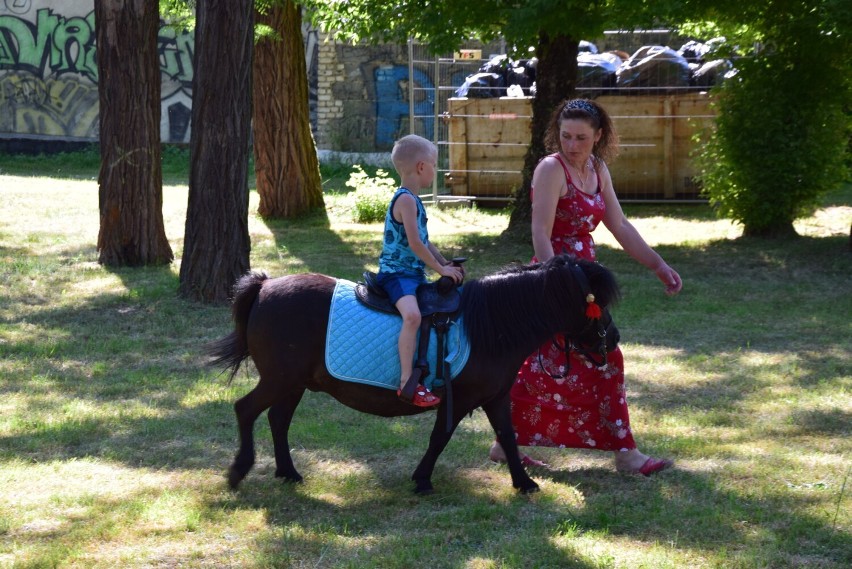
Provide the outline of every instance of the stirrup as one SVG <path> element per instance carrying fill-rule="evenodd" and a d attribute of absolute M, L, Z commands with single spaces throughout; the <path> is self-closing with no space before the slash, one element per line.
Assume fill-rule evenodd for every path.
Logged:
<path fill-rule="evenodd" d="M 408 403 L 412 403 L 417 388 L 420 383 L 420 379 L 422 375 L 422 370 L 419 368 L 414 368 L 404 387 L 399 390 L 399 398 Z"/>

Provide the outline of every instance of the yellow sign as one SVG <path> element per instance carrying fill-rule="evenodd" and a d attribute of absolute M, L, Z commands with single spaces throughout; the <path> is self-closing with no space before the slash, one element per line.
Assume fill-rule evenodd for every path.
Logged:
<path fill-rule="evenodd" d="M 481 60 L 482 56 L 482 51 L 478 49 L 463 49 L 454 53 L 454 60 L 458 61 Z"/>

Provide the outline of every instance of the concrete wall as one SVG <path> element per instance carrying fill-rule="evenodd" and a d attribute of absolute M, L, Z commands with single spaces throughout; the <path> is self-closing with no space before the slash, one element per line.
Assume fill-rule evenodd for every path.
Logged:
<path fill-rule="evenodd" d="M 0 0 L 0 139 L 18 139 L 70 141 L 96 141 L 98 136 L 98 106 L 95 26 L 92 0 Z M 314 30 L 305 29 L 303 34 L 310 82 L 310 104 L 315 138 L 320 149 L 355 152 L 386 152 L 400 132 L 408 133 L 408 55 L 406 46 L 349 46 L 329 42 Z M 159 33 L 160 62 L 162 74 L 162 141 L 189 142 L 192 93 L 194 33 L 181 32 L 162 26 Z M 428 69 L 417 67 L 414 72 L 414 82 L 425 89 L 434 86 Z M 414 103 L 418 114 L 433 114 L 432 96 L 423 95 Z M 424 119 L 422 126 L 428 132 L 430 125 Z"/>

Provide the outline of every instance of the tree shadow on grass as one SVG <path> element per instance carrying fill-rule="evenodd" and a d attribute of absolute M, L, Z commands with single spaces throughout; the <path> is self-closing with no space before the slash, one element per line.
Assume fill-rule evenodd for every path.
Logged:
<path fill-rule="evenodd" d="M 807 514 L 808 495 L 787 492 L 754 497 L 727 489 L 726 477 L 743 473 L 670 471 L 654 478 L 627 477 L 597 468 L 559 471 L 532 471 L 533 477 L 543 484 L 543 493 L 530 498 L 493 492 L 496 485 L 505 489 L 511 483 L 506 467 L 483 465 L 483 458 L 471 460 L 465 449 L 474 448 L 484 458 L 488 442 L 480 432 L 459 429 L 438 464 L 434 477 L 436 495 L 415 498 L 409 476 L 423 452 L 432 417 L 424 416 L 397 421 L 363 415 L 339 405 L 328 396 L 310 394 L 298 408 L 291 435 L 297 466 L 306 479 L 303 485 L 289 485 L 274 477 L 267 423 L 262 416 L 258 426 L 258 465 L 235 493 L 215 494 L 204 507 L 211 512 L 260 511 L 266 523 L 254 541 L 258 558 L 272 563 L 357 562 L 369 544 L 370 559 L 379 565 L 457 567 L 473 559 L 490 559 L 525 567 L 597 567 L 598 561 L 573 540 L 586 535 L 595 539 L 623 538 L 650 545 L 660 544 L 682 554 L 712 557 L 720 546 L 746 547 L 749 556 L 765 556 L 765 565 L 785 565 L 789 555 L 818 556 L 840 566 L 849 559 L 842 546 L 845 534 L 835 532 L 829 520 Z M 35 462 L 63 461 L 91 457 L 157 471 L 222 468 L 223 473 L 236 448 L 235 423 L 230 403 L 220 400 L 187 405 L 185 395 L 210 383 L 210 377 L 200 374 L 191 379 L 129 383 L 126 391 L 108 397 L 93 395 L 92 404 L 132 407 L 134 403 L 149 404 L 156 414 L 111 421 L 95 418 L 38 428 L 12 441 L 0 439 L 0 449 L 12 449 L 14 458 L 28 457 Z M 66 400 L 86 395 L 72 385 L 89 381 L 108 382 L 110 378 L 76 377 L 65 369 L 63 381 L 52 388 L 71 387 L 64 393 Z M 580 498 L 567 503 L 552 495 L 559 487 L 570 488 Z M 93 521 L 103 511 L 93 506 L 76 519 Z M 393 427 L 392 441 L 371 433 Z M 250 389 L 250 379 L 237 381 L 234 392 Z M 414 533 L 418 547 L 405 549 Z M 410 558 L 399 559 L 400 551 L 410 551 Z M 109 498 L 96 498 L 91 502 L 108 504 Z M 342 470 L 328 469 L 338 461 Z M 424 527 L 413 520 L 430 520 Z"/>
<path fill-rule="evenodd" d="M 341 278 L 354 279 L 360 275 L 366 264 L 377 261 L 378 255 L 370 250 L 361 250 L 356 241 L 346 239 L 346 231 L 339 232 L 332 229 L 327 213 L 323 210 L 307 214 L 296 223 L 287 220 L 269 219 L 264 222 L 273 236 L 273 251 L 258 249 L 254 253 L 273 266 L 277 266 L 282 273 L 300 273 L 315 272 Z M 381 235 L 376 233 L 375 242 L 380 245 Z"/>
<path fill-rule="evenodd" d="M 794 554 L 842 567 L 849 560 L 848 534 L 834 530 L 830 520 L 808 514 L 808 494 L 791 492 L 763 493 L 757 497 L 725 488 L 727 477 L 745 476 L 744 472 L 672 472 L 651 480 L 625 478 L 597 469 L 537 474 L 536 479 L 577 489 L 583 499 L 580 507 L 538 497 L 499 499 L 489 492 L 488 484 L 509 485 L 507 470 L 460 458 L 453 448 L 485 447 L 482 434 L 459 429 L 435 472 L 436 496 L 414 499 L 408 478 L 423 451 L 427 428 L 420 424 L 396 437 L 398 445 L 371 451 L 359 429 L 382 428 L 386 420 L 357 414 L 329 400 L 307 397 L 298 411 L 292 432 L 294 443 L 311 452 L 320 445 L 331 461 L 339 459 L 360 465 L 351 478 L 321 482 L 322 468 L 299 464 L 307 485 L 329 484 L 329 499 L 316 497 L 307 486 L 287 486 L 271 477 L 268 430 L 262 417 L 258 429 L 260 464 L 234 495 L 210 500 L 211 511 L 262 510 L 271 528 L 257 539 L 258 555 L 278 561 L 303 559 L 357 559 L 361 535 L 374 544 L 370 553 L 392 565 L 402 543 L 410 543 L 418 512 L 437 521 L 435 528 L 425 530 L 426 550 L 412 552 L 412 565 L 431 555 L 450 568 L 479 557 L 505 560 L 508 565 L 584 567 L 599 566 L 586 552 L 553 542 L 552 536 L 611 535 L 711 556 L 720 547 L 745 548 L 765 566 L 790 564 Z M 190 304 L 175 298 L 176 276 L 164 268 L 118 270 L 126 291 L 98 295 L 76 305 L 49 306 L 26 317 L 26 322 L 56 335 L 48 343 L 35 338 L 0 347 L 13 369 L 2 378 L 4 394 L 25 398 L 22 415 L 64 417 L 69 403 L 95 408 L 114 407 L 119 415 L 34 422 L 25 434 L 0 438 L 3 457 L 44 462 L 96 457 L 138 467 L 167 470 L 205 469 L 219 464 L 224 472 L 237 446 L 232 400 L 251 389 L 252 379 L 227 387 L 209 371 L 202 371 L 199 347 L 207 340 L 230 331 L 226 310 Z M 797 304 L 817 294 L 828 297 L 820 323 L 838 323 L 842 309 L 835 297 L 847 260 L 824 266 L 832 258 L 829 245 L 818 239 L 812 251 L 789 256 L 777 246 L 758 251 L 747 244 L 712 243 L 690 265 L 704 283 L 704 293 L 734 289 L 721 304 L 738 306 L 747 317 L 752 302 Z M 688 404 L 709 412 L 720 408 L 734 412 L 742 398 L 767 384 L 746 369 L 735 377 L 723 377 L 710 398 L 702 385 L 660 399 L 640 394 L 631 401 L 657 413 L 685 412 Z M 644 315 L 627 312 L 630 329 L 638 326 L 644 340 L 681 350 L 684 357 L 711 352 L 689 334 L 707 322 L 692 322 L 685 332 L 670 333 L 660 341 Z M 822 411 L 804 411 L 795 416 L 800 432 L 844 436 L 849 413 L 829 421 Z M 827 345 L 803 312 L 789 315 L 787 328 L 808 331 L 801 344 Z M 723 349 L 735 350 L 736 329 L 730 335 L 715 329 L 710 334 Z M 282 237 L 315 263 L 316 253 L 309 254 L 305 236 L 295 240 L 281 228 Z M 787 286 L 778 294 L 757 290 L 764 280 L 784 279 Z M 776 339 L 759 343 L 760 349 L 783 352 L 790 344 Z M 820 382 L 819 373 L 806 371 L 799 382 L 803 388 Z M 827 348 L 844 354 L 843 327 Z M 663 253 L 667 259 L 700 253 L 673 247 Z M 206 390 L 225 392 L 197 404 L 190 401 Z M 74 286 L 72 276 L 54 282 L 58 288 Z M 385 464 L 402 460 L 405 469 L 389 470 Z M 646 294 L 645 285 L 631 285 L 631 294 Z M 702 304 L 682 309 L 685 314 L 701 313 Z M 339 424 L 334 441 L 322 434 Z M 806 357 L 799 362 L 799 367 L 821 364 Z M 473 522 L 478 529 L 473 538 L 465 535 Z M 720 263 L 746 255 L 745 263 Z M 701 373 L 713 375 L 710 360 Z M 95 521 L 96 509 L 83 520 Z M 768 329 L 772 322 L 755 322 Z"/>
<path fill-rule="evenodd" d="M 730 490 L 726 478 L 740 475 L 722 470 L 714 472 L 690 472 L 676 468 L 651 478 L 621 475 L 610 471 L 602 472 L 598 469 L 585 469 L 549 474 L 553 482 L 571 485 L 584 496 L 584 507 L 571 512 L 568 517 L 581 532 L 601 532 L 613 536 L 621 536 L 647 543 L 656 543 L 677 550 L 686 549 L 704 554 L 718 553 L 720 547 L 740 545 L 745 547 L 749 558 L 761 560 L 756 565 L 787 566 L 795 556 L 830 562 L 827 566 L 841 566 L 852 558 L 848 547 L 848 536 L 834 530 L 831 517 L 806 513 L 811 499 L 804 493 L 771 493 L 754 496 Z"/>
<path fill-rule="evenodd" d="M 490 486 L 509 483 L 506 467 L 455 464 L 442 455 L 434 477 L 437 494 L 427 497 L 410 497 L 407 474 L 387 470 L 387 462 L 396 463 L 396 455 L 389 460 L 376 453 L 367 470 L 359 470 L 337 482 L 319 481 L 307 466 L 304 485 L 283 485 L 269 477 L 249 476 L 234 496 L 211 505 L 216 509 L 260 508 L 273 526 L 280 528 L 258 541 L 264 560 L 320 555 L 329 561 L 359 559 L 362 538 L 370 544 L 370 553 L 376 561 L 388 560 L 388 566 L 423 566 L 423 558 L 414 557 L 401 564 L 390 563 L 390 556 L 399 554 L 399 545 L 410 539 L 412 518 L 431 522 L 415 524 L 426 556 L 435 556 L 431 567 L 457 567 L 475 558 L 496 560 L 526 567 L 595 567 L 598 561 L 571 542 L 573 538 L 614 536 L 650 545 L 657 544 L 682 554 L 712 557 L 721 547 L 746 548 L 750 557 L 762 558 L 762 564 L 787 565 L 791 556 L 815 557 L 840 566 L 850 556 L 843 549 L 844 536 L 836 532 L 827 518 L 804 514 L 809 500 L 805 495 L 779 494 L 768 497 L 752 497 L 725 489 L 725 472 L 698 473 L 675 470 L 651 479 L 625 476 L 598 469 L 532 473 L 545 486 L 542 495 L 497 498 Z M 345 435 L 339 444 L 330 444 L 325 452 L 343 461 L 359 461 Z M 546 494 L 557 491 L 556 486 L 571 487 L 581 498 L 572 505 Z M 477 433 L 458 433 L 450 445 L 483 446 Z M 563 536 L 568 541 L 558 546 L 553 540 Z M 375 419 L 365 418 L 364 427 L 368 429 Z M 310 491 L 310 485 L 323 485 L 319 492 Z"/>

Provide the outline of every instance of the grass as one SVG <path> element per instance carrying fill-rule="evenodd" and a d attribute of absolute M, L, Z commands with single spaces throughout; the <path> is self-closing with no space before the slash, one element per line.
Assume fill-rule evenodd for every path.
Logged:
<path fill-rule="evenodd" d="M 797 223 L 801 239 L 777 242 L 741 238 L 737 227 L 713 217 L 707 206 L 630 206 L 625 209 L 641 232 L 685 278 L 683 294 L 667 299 L 650 272 L 636 265 L 600 230 L 600 259 L 617 273 L 626 298 L 613 312 L 623 337 L 632 420 L 641 449 L 677 460 L 677 468 L 651 480 L 615 474 L 609 456 L 591 451 L 535 449 L 554 469 L 532 472 L 543 491 L 527 498 L 513 492 L 506 468 L 488 463 L 487 450 L 493 437 L 482 412 L 464 421 L 435 469 L 435 496 L 415 498 L 409 478 L 424 449 L 433 416 L 387 419 L 357 414 L 322 394 L 306 394 L 291 430 L 294 460 L 307 482 L 289 486 L 275 479 L 269 430 L 264 420 L 257 425 L 258 463 L 236 493 L 227 490 L 223 475 L 237 447 L 232 403 L 255 385 L 253 370 L 242 371 L 231 385 L 205 365 L 199 347 L 231 330 L 227 308 L 187 303 L 177 298 L 178 267 L 109 270 L 97 264 L 97 159 L 69 156 L 32 159 L 0 155 L 0 567 L 158 567 L 607 568 L 707 568 L 848 567 L 852 562 L 850 347 L 852 343 L 849 232 L 852 190 L 848 185 L 828 198 L 816 214 Z M 354 279 L 377 262 L 380 226 L 353 224 L 343 184 L 350 168 L 325 165 L 327 214 L 268 224 L 256 216 L 257 195 L 251 197 L 252 266 L 276 275 L 309 270 Z M 503 235 L 508 214 L 495 210 L 430 209 L 430 232 L 442 252 L 470 257 L 469 270 L 476 277 L 531 254 L 526 238 Z M 187 194 L 183 155 L 176 151 L 165 157 L 164 220 L 173 251 L 180 256 Z"/>

